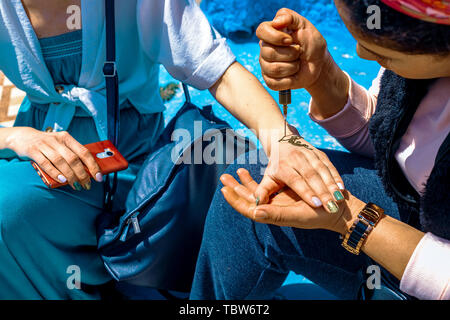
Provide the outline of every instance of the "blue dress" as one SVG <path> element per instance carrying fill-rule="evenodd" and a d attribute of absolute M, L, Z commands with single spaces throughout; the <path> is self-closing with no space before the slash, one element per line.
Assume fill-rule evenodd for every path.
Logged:
<path fill-rule="evenodd" d="M 96 250 L 97 243 L 95 221 L 102 209 L 103 193 L 103 184 L 93 181 L 91 190 L 74 191 L 68 186 L 52 190 L 44 184 L 27 159 L 14 158 L 9 160 L 0 159 L 0 299 L 99 299 L 98 286 L 111 280 Z M 117 206 L 123 207 L 126 195 L 142 162 L 151 151 L 163 128 L 164 123 L 162 113 L 140 115 L 127 100 L 121 107 L 120 135 L 118 149 L 130 163 L 129 169 L 119 174 Z M 82 59 L 82 30 L 39 40 L 48 70 L 57 84 L 78 84 Z M 99 140 L 93 119 L 80 106 L 67 131 L 81 144 L 93 143 Z M 49 105 L 31 104 L 29 108 L 20 111 L 13 126 L 26 126 L 41 130 Z M 81 288 L 74 281 L 79 277 Z"/>

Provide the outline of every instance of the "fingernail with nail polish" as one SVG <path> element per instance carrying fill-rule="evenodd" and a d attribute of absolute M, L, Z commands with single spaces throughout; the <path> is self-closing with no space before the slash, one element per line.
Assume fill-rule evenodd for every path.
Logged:
<path fill-rule="evenodd" d="M 339 209 L 338 205 L 334 201 L 330 201 L 327 203 L 327 207 L 331 213 L 338 213 Z"/>
<path fill-rule="evenodd" d="M 255 210 L 254 218 L 257 219 L 263 219 L 267 218 L 267 213 L 261 210 Z"/>
<path fill-rule="evenodd" d="M 320 199 L 316 197 L 312 197 L 312 201 L 316 207 L 319 207 L 323 205 Z"/>
<path fill-rule="evenodd" d="M 95 178 L 97 182 L 102 182 L 103 180 L 103 176 L 100 172 L 96 174 Z"/>
<path fill-rule="evenodd" d="M 342 183 L 337 183 L 338 186 L 340 190 L 345 190 L 345 188 Z"/>
<path fill-rule="evenodd" d="M 256 197 L 256 206 L 258 206 L 260 201 L 260 198 L 258 197 Z"/>
<path fill-rule="evenodd" d="M 91 188 L 91 182 L 87 182 L 84 186 L 84 187 L 86 190 L 90 190 Z"/>
<path fill-rule="evenodd" d="M 66 177 L 65 177 L 62 175 L 58 175 L 58 180 L 62 183 L 66 183 L 67 181 Z"/>
<path fill-rule="evenodd" d="M 336 200 L 339 201 L 343 200 L 344 198 L 343 194 L 339 191 L 335 191 L 333 194 Z"/>
<path fill-rule="evenodd" d="M 78 191 L 81 191 L 82 189 L 82 188 L 79 182 L 75 182 L 74 184 L 74 188 Z"/>

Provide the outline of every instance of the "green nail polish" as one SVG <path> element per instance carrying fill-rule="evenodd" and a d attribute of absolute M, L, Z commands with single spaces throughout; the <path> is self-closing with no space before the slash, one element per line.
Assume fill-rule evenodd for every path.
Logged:
<path fill-rule="evenodd" d="M 77 191 L 81 191 L 82 189 L 82 188 L 79 182 L 75 182 L 74 185 L 74 186 Z"/>
<path fill-rule="evenodd" d="M 330 201 L 327 203 L 327 207 L 331 213 L 338 213 L 339 209 L 338 205 L 334 201 Z"/>
<path fill-rule="evenodd" d="M 260 201 L 260 199 L 258 196 L 256 199 L 256 206 L 258 206 Z"/>
<path fill-rule="evenodd" d="M 336 200 L 339 201 L 344 199 L 344 198 L 343 194 L 339 191 L 335 191 L 333 194 Z"/>

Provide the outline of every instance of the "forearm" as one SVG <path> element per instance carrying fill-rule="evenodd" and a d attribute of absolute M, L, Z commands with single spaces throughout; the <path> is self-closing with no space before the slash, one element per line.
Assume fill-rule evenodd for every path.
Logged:
<path fill-rule="evenodd" d="M 8 127 L 4 128 L 0 128 L 0 150 L 7 149 L 12 149 L 11 138 L 13 136 L 13 132 L 17 131 L 17 127 Z"/>
<path fill-rule="evenodd" d="M 11 140 L 12 135 L 13 137 L 13 132 L 17 131 L 16 127 L 12 128 L 0 128 L 0 158 L 10 158 L 16 156 L 16 154 L 12 145 Z"/>
<path fill-rule="evenodd" d="M 397 278 L 401 279 L 407 265 L 410 260 L 413 253 L 418 244 L 423 237 L 424 233 L 398 220 L 387 215 L 381 219 L 377 225 L 368 236 L 366 241 L 362 248 L 363 252 L 382 266 Z M 354 220 L 365 205 L 366 204 L 355 198 L 349 206 L 350 213 L 347 214 L 344 230 L 339 231 L 341 234 L 345 234 L 352 224 Z"/>
<path fill-rule="evenodd" d="M 312 99 L 310 108 L 310 112 L 313 117 L 318 120 L 323 120 L 331 117 L 343 109 L 348 100 L 349 90 L 349 81 L 347 76 L 334 61 L 329 52 L 327 52 L 328 57 L 319 77 L 317 81 L 310 87 L 305 89 L 310 93 Z"/>
<path fill-rule="evenodd" d="M 211 94 L 215 97 L 218 102 L 226 108 L 229 112 L 246 126 L 255 131 L 255 133 L 260 140 L 266 152 L 270 154 L 270 135 L 279 136 L 284 132 L 284 119 L 279 107 L 276 102 L 257 79 L 239 63 L 236 62 L 230 66 L 222 77 L 210 89 Z"/>

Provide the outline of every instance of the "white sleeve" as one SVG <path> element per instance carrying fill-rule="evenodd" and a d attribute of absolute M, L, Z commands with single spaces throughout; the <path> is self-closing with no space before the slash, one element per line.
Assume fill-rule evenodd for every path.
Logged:
<path fill-rule="evenodd" d="M 408 294 L 416 297 L 420 299 L 435 300 L 450 300 L 450 241 L 436 236 L 430 233 L 426 233 L 417 246 L 410 259 L 405 270 L 400 283 L 400 289 Z"/>
<path fill-rule="evenodd" d="M 226 42 L 209 23 L 206 17 L 194 0 L 138 0 L 137 12 L 139 36 L 145 53 L 152 61 L 162 64 L 173 77 L 200 90 L 210 88 L 224 73 L 236 59 Z"/>

